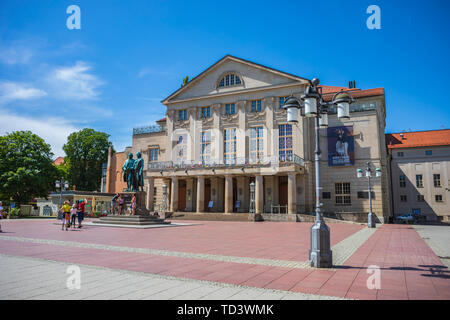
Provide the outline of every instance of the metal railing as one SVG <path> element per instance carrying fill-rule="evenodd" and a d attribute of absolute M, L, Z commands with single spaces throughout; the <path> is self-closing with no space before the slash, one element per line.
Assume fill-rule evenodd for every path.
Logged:
<path fill-rule="evenodd" d="M 151 133 L 163 132 L 167 130 L 166 129 L 164 126 L 154 125 L 149 125 L 151 126 L 146 126 L 133 128 L 133 135 L 137 135 Z"/>
<path fill-rule="evenodd" d="M 148 162 L 148 171 L 159 170 L 165 170 L 170 169 L 174 170 L 199 169 L 225 168 L 230 167 L 247 167 L 270 166 L 279 166 L 295 164 L 302 166 L 304 166 L 304 162 L 302 158 L 296 155 L 291 155 L 280 157 L 277 156 L 256 158 L 234 158 L 226 162 L 220 159 L 213 159 L 206 161 L 194 161 L 190 160 L 174 161 Z"/>

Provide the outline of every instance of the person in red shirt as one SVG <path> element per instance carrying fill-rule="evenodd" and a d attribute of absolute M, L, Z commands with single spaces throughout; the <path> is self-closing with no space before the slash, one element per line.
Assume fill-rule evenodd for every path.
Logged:
<path fill-rule="evenodd" d="M 82 226 L 82 222 L 84 218 L 85 208 L 85 200 L 80 200 L 78 206 L 78 215 L 77 213 L 78 221 L 78 228 L 81 228 Z"/>

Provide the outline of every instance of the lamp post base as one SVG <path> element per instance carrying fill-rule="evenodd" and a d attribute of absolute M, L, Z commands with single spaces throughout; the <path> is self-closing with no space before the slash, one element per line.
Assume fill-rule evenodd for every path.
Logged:
<path fill-rule="evenodd" d="M 371 212 L 369 212 L 368 217 L 368 227 L 371 228 L 376 228 L 375 217 L 375 215 Z"/>
<path fill-rule="evenodd" d="M 316 220 L 315 224 L 311 227 L 311 247 L 309 253 L 310 259 L 310 263 L 311 267 L 322 268 L 328 268 L 332 267 L 332 253 L 330 245 L 330 232 L 329 228 L 324 221 Z"/>

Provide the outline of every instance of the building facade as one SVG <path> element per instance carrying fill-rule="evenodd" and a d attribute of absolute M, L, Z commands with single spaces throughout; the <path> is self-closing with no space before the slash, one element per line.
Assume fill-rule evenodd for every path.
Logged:
<path fill-rule="evenodd" d="M 417 213 L 425 215 L 428 221 L 450 221 L 450 174 L 450 130 L 437 130 L 433 131 L 395 133 L 385 135 L 389 154 L 391 174 L 391 190 L 394 216 L 402 215 L 406 213 Z"/>
<path fill-rule="evenodd" d="M 168 191 L 166 207 L 169 211 L 210 212 L 221 212 L 228 214 L 251 211 L 257 213 L 281 212 L 291 214 L 314 212 L 315 202 L 314 167 L 314 119 L 303 118 L 296 124 L 287 123 L 286 111 L 282 107 L 286 98 L 291 95 L 301 97 L 310 80 L 231 56 L 226 56 L 213 65 L 162 101 L 166 108 L 166 118 L 159 121 L 156 127 L 138 128 L 134 130 L 132 147 L 124 153 L 141 151 L 147 164 L 146 173 L 147 206 L 150 210 L 159 208 L 162 204 L 162 186 L 166 184 Z M 335 93 L 344 90 L 351 92 L 356 101 L 351 107 L 350 119 L 342 120 L 337 118 L 335 109 L 330 111 L 329 118 L 329 127 L 320 130 L 323 209 L 329 215 L 339 214 L 344 218 L 361 221 L 367 220 L 368 204 L 366 182 L 356 178 L 356 170 L 368 161 L 387 172 L 387 155 L 384 137 L 385 119 L 385 107 L 384 92 L 382 88 L 363 90 L 352 88 L 321 86 L 326 100 L 331 100 Z M 387 175 L 373 182 L 374 194 L 373 209 L 381 223 L 389 216 L 390 206 Z M 119 175 L 119 167 L 112 168 L 112 162 L 124 163 L 112 155 L 107 175 Z M 250 208 L 250 183 L 255 183 L 254 207 Z M 123 191 L 111 188 L 117 182 L 107 177 L 108 192 Z"/>

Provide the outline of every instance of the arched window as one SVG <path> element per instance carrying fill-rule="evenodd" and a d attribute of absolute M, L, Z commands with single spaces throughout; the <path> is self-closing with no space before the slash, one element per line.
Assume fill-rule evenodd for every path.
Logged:
<path fill-rule="evenodd" d="M 220 80 L 218 86 L 218 88 L 233 86 L 237 86 L 242 85 L 242 81 L 240 77 L 240 76 L 235 73 L 227 73 L 229 74 L 225 74 Z"/>

